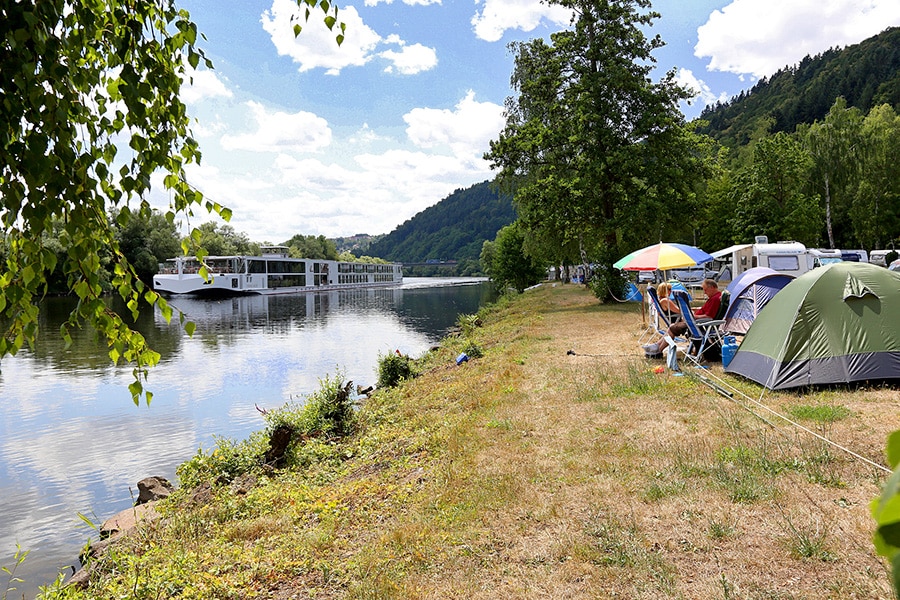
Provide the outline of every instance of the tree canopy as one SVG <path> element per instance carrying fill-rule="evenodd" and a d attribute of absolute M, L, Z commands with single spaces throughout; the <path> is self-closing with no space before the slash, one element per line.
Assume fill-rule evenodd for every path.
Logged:
<path fill-rule="evenodd" d="M 0 281 L 0 313 L 5 327 L 0 335 L 0 356 L 15 353 L 38 334 L 37 301 L 47 292 L 51 275 L 56 270 L 79 301 L 60 333 L 69 340 L 69 331 L 86 323 L 106 336 L 111 361 L 133 363 L 135 380 L 129 387 L 136 403 L 142 394 L 147 371 L 160 357 L 103 299 L 103 261 L 113 263 L 111 287 L 125 300 L 134 319 L 143 302 L 158 306 L 166 318 L 172 317 L 168 304 L 142 283 L 122 249 L 109 215 L 115 211 L 118 225 L 126 228 L 132 218 L 151 219 L 152 211 L 147 198 L 153 177 L 160 173 L 171 203 L 163 217 L 173 224 L 178 213 L 191 216 L 193 208 L 202 207 L 228 220 L 231 211 L 205 198 L 185 181 L 185 166 L 200 161 L 200 151 L 189 130 L 189 116 L 179 95 L 183 81 L 202 63 L 212 66 L 198 46 L 198 30 L 186 11 L 178 8 L 174 0 L 129 3 L 69 0 L 0 0 L 0 213 L 6 258 Z M 298 0 L 299 5 L 324 10 L 326 25 L 337 25 L 335 5 Z M 340 23 L 337 41 L 342 42 L 344 25 Z M 189 240 L 197 240 L 201 233 L 196 229 Z"/>
<path fill-rule="evenodd" d="M 668 73 L 656 84 L 649 77 L 654 61 L 652 52 L 663 44 L 659 37 L 647 38 L 643 31 L 660 15 L 649 10 L 650 0 L 616 0 L 605 2 L 582 0 L 557 0 L 550 2 L 573 10 L 573 27 L 551 35 L 549 44 L 541 39 L 511 44 L 516 60 L 511 82 L 518 95 L 507 100 L 507 122 L 498 139 L 492 142 L 486 157 L 499 172 L 497 181 L 513 195 L 522 227 L 538 239 L 553 240 L 554 246 L 572 253 L 586 248 L 595 260 L 610 266 L 621 254 L 620 245 L 631 246 L 649 233 L 660 235 L 689 230 L 694 189 L 706 170 L 700 139 L 688 130 L 676 103 L 689 95 L 675 83 L 674 71 Z M 571 261 L 572 256 L 560 256 L 558 262 Z"/>

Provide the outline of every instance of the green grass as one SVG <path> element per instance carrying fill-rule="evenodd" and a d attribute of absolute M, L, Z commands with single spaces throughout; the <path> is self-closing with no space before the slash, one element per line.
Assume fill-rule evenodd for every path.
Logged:
<path fill-rule="evenodd" d="M 787 411 L 791 416 L 798 420 L 822 423 L 832 423 L 846 418 L 852 415 L 852 412 L 844 406 L 824 405 L 796 405 L 788 408 Z"/>

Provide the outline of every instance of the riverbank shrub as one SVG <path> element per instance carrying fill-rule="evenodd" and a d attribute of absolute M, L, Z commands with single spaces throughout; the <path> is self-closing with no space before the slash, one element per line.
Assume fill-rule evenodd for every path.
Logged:
<path fill-rule="evenodd" d="M 355 414 L 351 390 L 353 381 L 346 380 L 340 371 L 333 376 L 329 375 L 319 381 L 320 386 L 318 390 L 305 398 L 303 403 L 290 402 L 278 409 L 268 411 L 265 416 L 269 433 L 281 426 L 286 426 L 293 429 L 295 440 L 316 437 L 342 437 L 352 432 L 355 424 Z"/>
<path fill-rule="evenodd" d="M 457 319 L 457 323 L 463 335 L 467 337 L 473 334 L 474 330 L 482 326 L 482 322 L 481 317 L 477 314 L 460 314 Z"/>
<path fill-rule="evenodd" d="M 319 380 L 320 388 L 301 403 L 289 402 L 279 408 L 265 412 L 266 430 L 253 432 L 247 440 L 237 441 L 227 438 L 215 438 L 216 448 L 209 453 L 200 448 L 196 455 L 178 467 L 176 471 L 183 489 L 192 489 L 203 483 L 218 484 L 228 483 L 242 475 L 260 472 L 267 466 L 290 466 L 307 463 L 309 458 L 301 446 L 312 445 L 314 441 L 327 440 L 348 435 L 354 430 L 356 419 L 351 393 L 352 381 L 345 381 L 343 374 L 339 372 Z M 275 460 L 267 459 L 272 440 L 277 431 L 289 431 L 291 440 Z"/>
<path fill-rule="evenodd" d="M 263 432 L 253 432 L 247 440 L 239 441 L 222 437 L 214 437 L 217 446 L 211 451 L 205 452 L 201 447 L 195 456 L 181 464 L 176 470 L 182 489 L 192 489 L 204 483 L 217 484 L 228 483 L 241 475 L 253 472 L 262 467 L 262 458 L 268 446 L 268 441 Z"/>
<path fill-rule="evenodd" d="M 377 385 L 381 388 L 388 388 L 397 386 L 401 381 L 415 377 L 415 372 L 412 360 L 408 355 L 403 355 L 398 352 L 383 355 L 379 355 L 378 362 L 378 371 L 379 373 Z"/>

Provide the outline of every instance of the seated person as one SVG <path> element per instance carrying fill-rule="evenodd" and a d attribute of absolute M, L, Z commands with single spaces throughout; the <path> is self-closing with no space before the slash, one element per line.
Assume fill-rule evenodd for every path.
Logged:
<path fill-rule="evenodd" d="M 665 313 L 668 321 L 671 322 L 680 318 L 680 309 L 677 303 L 669 297 L 672 290 L 672 285 L 666 282 L 661 282 L 657 288 L 657 294 L 660 307 Z"/>
<path fill-rule="evenodd" d="M 716 282 L 711 279 L 704 279 L 702 286 L 703 292 L 708 297 L 704 305 L 694 311 L 694 315 L 698 323 L 715 319 L 718 313 L 721 301 L 721 293 Z M 655 343 L 644 344 L 642 347 L 648 355 L 654 355 L 659 354 L 668 346 L 665 335 Z M 682 320 L 673 323 L 667 330 L 667 335 L 673 338 L 683 335 L 687 332 L 687 324 Z"/>

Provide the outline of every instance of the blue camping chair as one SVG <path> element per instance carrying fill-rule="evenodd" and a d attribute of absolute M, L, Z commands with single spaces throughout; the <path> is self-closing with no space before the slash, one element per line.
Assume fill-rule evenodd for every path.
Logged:
<path fill-rule="evenodd" d="M 650 299 L 650 315 L 651 321 L 648 328 L 641 336 L 639 342 L 643 342 L 648 335 L 665 335 L 667 330 L 673 321 L 670 315 L 661 307 L 657 291 L 654 286 L 648 286 L 646 292 L 647 297 Z"/>
<path fill-rule="evenodd" d="M 667 331 L 671 324 L 677 320 L 677 315 L 673 315 L 661 307 L 658 294 L 656 288 L 652 286 L 648 286 L 647 291 L 647 295 L 650 299 L 650 308 L 651 318 L 654 322 L 649 323 L 649 328 L 640 336 L 639 343 L 643 343 L 648 335 L 652 336 L 658 335 L 667 336 Z M 675 340 L 683 342 L 685 339 L 680 337 Z M 685 294 L 688 291 L 684 290 Z"/>
<path fill-rule="evenodd" d="M 694 362 L 699 364 L 710 350 L 721 347 L 722 337 L 719 327 L 725 322 L 723 318 L 719 318 L 711 320 L 698 320 L 691 309 L 689 297 L 685 292 L 675 291 L 672 295 L 678 304 L 687 327 L 688 344 L 683 350 L 684 354 Z M 723 291 L 720 306 L 716 317 L 723 316 L 728 307 L 730 296 L 727 291 Z M 668 339 L 669 344 L 675 347 L 674 340 Z"/>

